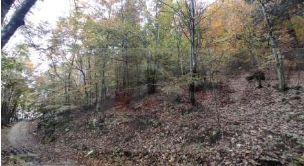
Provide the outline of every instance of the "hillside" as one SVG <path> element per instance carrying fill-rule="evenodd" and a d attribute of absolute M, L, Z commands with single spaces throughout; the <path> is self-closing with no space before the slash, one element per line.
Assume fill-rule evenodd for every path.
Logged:
<path fill-rule="evenodd" d="M 296 87 L 284 93 L 280 93 L 271 86 L 260 89 L 255 89 L 255 85 L 249 83 L 243 78 L 229 78 L 229 86 L 224 86 L 220 89 L 198 92 L 200 105 L 193 109 L 184 97 L 178 102 L 168 100 L 168 95 L 161 92 L 151 96 L 147 96 L 141 100 L 127 105 L 115 102 L 113 107 L 105 111 L 99 112 L 88 110 L 76 110 L 50 117 L 46 120 L 40 119 L 36 125 L 40 126 L 37 131 L 38 137 L 51 151 L 55 151 L 53 156 L 49 156 L 48 162 L 69 159 L 78 160 L 78 164 L 91 165 L 174 165 L 178 164 L 185 165 L 209 164 L 214 165 L 287 165 L 293 163 L 303 164 L 304 136 L 303 129 L 304 111 L 303 87 Z M 273 85 L 273 80 L 267 80 L 265 84 Z"/>
<path fill-rule="evenodd" d="M 1 165 L 59 166 L 146 165 L 221 165 L 300 166 L 304 165 L 304 7 L 303 0 L 66 0 L 62 1 L 46 0 L 2 0 L 1 5 L 1 146 Z"/>

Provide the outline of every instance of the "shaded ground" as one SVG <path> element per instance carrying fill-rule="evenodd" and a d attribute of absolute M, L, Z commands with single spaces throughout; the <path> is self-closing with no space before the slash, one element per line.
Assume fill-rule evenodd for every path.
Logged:
<path fill-rule="evenodd" d="M 291 89 L 284 93 L 278 92 L 273 87 L 275 81 L 270 77 L 263 84 L 265 88 L 257 89 L 255 83 L 247 83 L 244 78 L 235 77 L 230 79 L 221 89 L 202 91 L 196 94 L 199 106 L 194 108 L 188 103 L 187 92 L 182 95 L 179 102 L 167 100 L 171 97 L 162 92 L 144 98 L 140 101 L 127 105 L 123 103 L 113 103 L 112 107 L 105 111 L 98 112 L 86 110 L 77 110 L 48 117 L 38 123 L 23 122 L 15 125 L 8 134 L 11 146 L 21 148 L 20 142 L 27 142 L 26 149 L 29 149 L 39 157 L 33 161 L 40 165 L 44 163 L 52 163 L 52 165 L 62 165 L 62 161 L 70 160 L 64 164 L 69 165 L 75 165 L 70 161 L 78 161 L 78 164 L 89 165 L 213 165 L 303 165 L 304 161 L 304 87 Z M 25 134 L 28 133 L 38 133 L 35 137 Z M 300 85 L 304 86 L 304 80 L 300 80 Z M 10 150 L 10 146 L 3 148 Z"/>
<path fill-rule="evenodd" d="M 187 94 L 182 95 L 181 102 L 169 102 L 166 94 L 160 93 L 147 97 L 140 101 L 130 105 L 118 104 L 105 112 L 77 111 L 65 116 L 67 123 L 59 125 L 53 133 L 57 138 L 48 145 L 61 150 L 63 155 L 77 156 L 79 162 L 85 165 L 174 165 L 178 164 L 183 165 L 274 165 L 303 164 L 304 140 L 304 88 L 292 89 L 284 93 L 279 92 L 272 88 L 274 81 L 268 78 L 263 89 L 256 89 L 254 83 L 248 83 L 242 78 L 232 78 L 221 89 L 198 92 L 197 97 L 200 106 L 194 108 L 188 103 Z"/>

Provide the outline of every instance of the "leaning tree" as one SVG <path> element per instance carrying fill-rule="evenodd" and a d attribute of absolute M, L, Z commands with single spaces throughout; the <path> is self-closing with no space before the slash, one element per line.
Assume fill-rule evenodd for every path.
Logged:
<path fill-rule="evenodd" d="M 35 4 L 37 0 L 24 0 L 19 6 L 13 14 L 9 21 L 3 26 L 2 25 L 1 34 L 1 49 L 5 46 L 10 39 L 19 27 L 25 24 L 25 22 L 24 20 L 26 15 L 34 5 Z M 1 3 L 1 23 L 3 24 L 4 19 L 9 10 L 11 9 L 13 4 L 16 1 L 14 0 L 2 0 Z"/>

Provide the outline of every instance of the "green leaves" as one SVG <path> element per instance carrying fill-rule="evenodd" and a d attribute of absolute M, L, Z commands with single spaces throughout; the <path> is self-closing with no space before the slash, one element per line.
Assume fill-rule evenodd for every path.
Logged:
<path fill-rule="evenodd" d="M 3 123 L 9 123 L 11 119 L 16 113 L 19 108 L 24 107 L 31 105 L 30 97 L 29 97 L 32 92 L 29 86 L 30 83 L 28 78 L 31 74 L 26 63 L 30 62 L 29 61 L 28 56 L 28 48 L 24 45 L 18 45 L 13 49 L 14 56 L 3 53 L 1 57 L 1 91 L 2 89 L 1 95 L 1 99 L 2 109 L 1 113 L 4 118 L 6 122 Z"/>

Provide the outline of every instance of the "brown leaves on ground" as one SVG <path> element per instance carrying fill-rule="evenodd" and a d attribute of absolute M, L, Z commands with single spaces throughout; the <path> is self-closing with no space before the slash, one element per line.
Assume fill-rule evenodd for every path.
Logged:
<path fill-rule="evenodd" d="M 90 165 L 132 165 L 136 164 L 145 165 L 195 165 L 199 164 L 218 165 L 285 165 L 297 161 L 303 155 L 304 149 L 304 96 L 304 89 L 292 89 L 284 93 L 278 92 L 269 85 L 261 89 L 256 89 L 248 84 L 243 77 L 239 79 L 231 79 L 224 88 L 197 93 L 198 102 L 200 106 L 194 109 L 184 100 L 180 103 L 168 102 L 166 96 L 161 93 L 146 97 L 141 101 L 126 106 L 118 105 L 104 112 L 88 112 L 79 116 L 74 116 L 69 126 L 55 142 L 51 143 L 56 147 L 65 147 L 70 155 L 76 155 L 83 164 Z M 265 83 L 272 84 L 272 80 Z M 181 98 L 187 98 L 186 94 Z M 218 116 L 220 125 L 218 127 Z"/>

